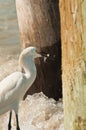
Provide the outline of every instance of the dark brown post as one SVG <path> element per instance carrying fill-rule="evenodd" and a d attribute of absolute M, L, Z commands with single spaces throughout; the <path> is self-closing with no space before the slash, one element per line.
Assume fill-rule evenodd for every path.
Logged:
<path fill-rule="evenodd" d="M 37 59 L 36 61 L 37 69 L 38 73 L 37 78 L 35 82 L 29 91 L 29 93 L 32 93 L 42 91 L 48 96 L 50 97 L 54 97 L 55 99 L 59 98 L 60 95 L 61 97 L 61 56 L 60 37 L 60 33 L 59 16 L 59 12 L 57 6 L 58 5 L 56 0 L 16 0 L 16 5 L 18 20 L 20 33 L 21 45 L 22 49 L 26 48 L 28 46 L 34 46 L 38 47 L 40 51 L 42 51 L 46 52 L 50 54 L 50 58 L 48 58 L 46 62 L 43 61 L 43 57 L 42 59 Z"/>

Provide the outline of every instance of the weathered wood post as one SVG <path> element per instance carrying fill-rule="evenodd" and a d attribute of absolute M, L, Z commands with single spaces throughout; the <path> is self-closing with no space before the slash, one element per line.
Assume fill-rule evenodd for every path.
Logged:
<path fill-rule="evenodd" d="M 41 59 L 36 60 L 36 62 L 38 73 L 37 78 L 35 82 L 29 91 L 29 93 L 32 93 L 42 91 L 48 96 L 51 97 L 55 97 L 53 98 L 58 99 L 60 96 L 61 98 L 61 56 L 60 37 L 60 31 L 59 16 L 59 12 L 57 6 L 58 5 L 56 0 L 16 0 L 16 5 L 18 20 L 20 35 L 21 45 L 22 49 L 26 48 L 28 46 L 34 46 L 38 47 L 40 51 L 43 51 L 50 54 L 50 59 L 49 57 L 45 63 L 43 60 L 43 58 Z"/>
<path fill-rule="evenodd" d="M 65 130 L 86 130 L 86 0 L 65 0 L 60 0 L 60 7 L 61 21 L 61 25 L 62 43 L 62 73 L 63 89 L 63 93 L 64 111 L 64 117 L 65 123 L 64 121 L 65 126 Z"/>

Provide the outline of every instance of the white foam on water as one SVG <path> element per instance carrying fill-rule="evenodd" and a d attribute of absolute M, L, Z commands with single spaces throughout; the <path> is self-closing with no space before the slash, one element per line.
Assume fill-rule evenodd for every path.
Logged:
<path fill-rule="evenodd" d="M 46 97 L 42 92 L 38 93 L 32 95 L 28 95 L 25 101 L 21 101 L 19 108 L 19 118 L 21 130 L 62 130 L 64 129 L 63 124 L 63 109 L 62 105 L 63 106 L 61 101 L 56 102 L 54 99 Z M 0 123 L 3 119 L 3 122 L 1 126 L 0 124 L 0 130 L 6 130 L 7 128 L 8 119 L 8 115 L 9 113 L 6 114 L 0 117 Z M 13 116 L 12 123 L 13 129 L 11 130 L 15 130 L 16 125 L 15 116 L 13 112 Z"/>

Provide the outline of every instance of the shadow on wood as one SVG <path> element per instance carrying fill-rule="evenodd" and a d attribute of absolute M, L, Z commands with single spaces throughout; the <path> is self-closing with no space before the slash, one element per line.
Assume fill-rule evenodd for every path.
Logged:
<path fill-rule="evenodd" d="M 37 71 L 37 77 L 34 83 L 30 89 L 28 90 L 27 94 L 30 93 L 28 94 L 32 94 L 36 92 L 41 92 L 39 91 L 45 92 L 43 93 L 49 97 L 52 97 L 57 100 L 57 99 L 62 97 L 62 86 L 61 73 L 62 75 L 61 68 L 61 44 L 59 40 L 59 42 L 50 47 L 42 48 L 41 47 L 41 51 L 45 52 L 50 54 L 50 56 L 44 63 L 44 59 L 43 58 L 37 59 L 36 59 L 35 63 L 36 61 Z"/>

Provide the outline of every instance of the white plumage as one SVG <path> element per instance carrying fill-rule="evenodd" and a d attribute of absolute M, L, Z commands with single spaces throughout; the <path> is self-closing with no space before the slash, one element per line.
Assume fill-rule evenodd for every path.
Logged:
<path fill-rule="evenodd" d="M 20 98 L 21 100 L 28 89 L 32 84 L 34 81 L 36 77 L 36 68 L 34 62 L 34 58 L 40 57 L 41 55 L 36 52 L 36 48 L 34 47 L 29 47 L 25 49 L 24 49 L 22 53 L 20 54 L 19 61 L 20 66 L 24 69 L 25 73 L 19 72 L 15 72 L 8 76 L 3 80 L 0 83 L 0 115 L 5 113 L 6 112 L 10 110 L 10 111 L 14 110 L 16 115 L 17 126 L 17 130 L 20 130 L 18 122 L 18 109 Z M 11 119 L 12 111 L 10 114 L 10 118 L 9 122 L 8 127 L 9 130 L 11 129 Z"/>

